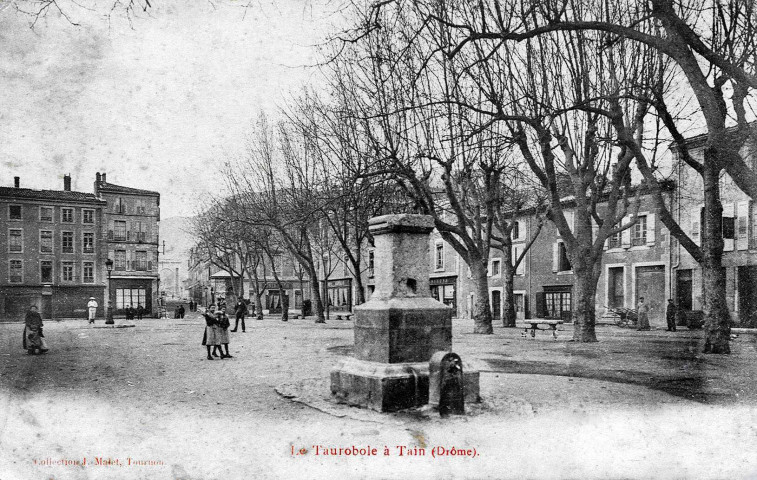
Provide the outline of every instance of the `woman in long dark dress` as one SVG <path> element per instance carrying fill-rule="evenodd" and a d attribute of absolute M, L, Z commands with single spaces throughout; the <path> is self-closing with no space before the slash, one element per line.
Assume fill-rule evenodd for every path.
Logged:
<path fill-rule="evenodd" d="M 40 315 L 37 310 L 36 306 L 32 305 L 26 314 L 25 321 L 25 327 L 23 337 L 23 348 L 26 349 L 28 354 L 33 355 L 37 349 L 41 353 L 47 352 L 48 350 L 43 334 L 43 323 Z"/>

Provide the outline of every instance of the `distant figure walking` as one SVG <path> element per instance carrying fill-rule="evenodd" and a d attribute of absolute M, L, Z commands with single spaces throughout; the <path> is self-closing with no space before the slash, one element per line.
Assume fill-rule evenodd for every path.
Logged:
<path fill-rule="evenodd" d="M 639 297 L 637 308 L 638 314 L 638 326 L 637 330 L 642 331 L 651 329 L 649 322 L 648 316 L 649 310 L 649 306 L 644 303 L 644 297 Z"/>
<path fill-rule="evenodd" d="M 190 312 L 193 312 L 194 310 L 194 302 L 191 300 L 190 299 L 188 306 Z"/>
<path fill-rule="evenodd" d="M 98 304 L 95 298 L 96 297 L 90 297 L 90 298 L 87 304 L 88 312 L 88 316 L 89 322 L 90 324 L 94 324 L 96 315 L 97 307 L 98 309 Z"/>
<path fill-rule="evenodd" d="M 245 317 L 248 311 L 247 305 L 240 296 L 235 306 L 235 314 L 236 320 L 234 329 L 230 330 L 235 333 L 238 329 L 240 321 L 241 319 L 242 330 L 244 334 L 246 329 L 245 324 Z"/>
<path fill-rule="evenodd" d="M 144 312 L 144 309 L 141 304 L 138 304 L 136 311 L 137 317 L 138 320 L 142 320 L 142 316 Z"/>
<path fill-rule="evenodd" d="M 135 313 L 134 309 L 130 304 L 125 311 L 126 316 L 126 320 L 132 320 L 134 319 Z"/>
<path fill-rule="evenodd" d="M 183 305 L 180 305 L 178 308 L 179 318 L 182 319 L 185 317 L 185 309 Z"/>
<path fill-rule="evenodd" d="M 673 299 L 669 299 L 666 311 L 667 331 L 676 332 L 676 324 L 678 309 Z"/>
<path fill-rule="evenodd" d="M 32 305 L 26 314 L 25 319 L 25 325 L 22 345 L 29 355 L 34 355 L 37 349 L 40 353 L 44 353 L 48 351 L 47 345 L 43 333 L 43 323 L 40 315 L 37 310 L 36 306 Z"/>

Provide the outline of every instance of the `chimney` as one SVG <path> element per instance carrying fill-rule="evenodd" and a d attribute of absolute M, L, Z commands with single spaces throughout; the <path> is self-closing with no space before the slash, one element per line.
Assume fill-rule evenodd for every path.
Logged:
<path fill-rule="evenodd" d="M 64 183 L 64 191 L 71 191 L 71 177 L 69 173 L 68 175 L 64 175 L 64 179 L 63 177 Z"/>
<path fill-rule="evenodd" d="M 94 194 L 99 197 L 99 189 L 101 180 L 101 176 L 100 172 L 96 172 L 96 179 L 94 183 Z"/>
<path fill-rule="evenodd" d="M 14 178 L 14 187 L 16 188 L 20 188 L 20 177 L 16 176 Z"/>
<path fill-rule="evenodd" d="M 107 183 L 106 177 L 106 173 L 102 173 L 102 183 Z"/>

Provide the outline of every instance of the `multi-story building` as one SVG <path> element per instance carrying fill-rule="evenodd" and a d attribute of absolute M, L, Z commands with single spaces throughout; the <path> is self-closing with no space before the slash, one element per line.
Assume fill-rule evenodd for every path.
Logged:
<path fill-rule="evenodd" d="M 71 177 L 65 175 L 63 190 L 40 190 L 20 188 L 20 178 L 15 176 L 15 187 L 0 187 L 0 308 L 0 318 L 18 320 L 31 305 L 36 305 L 44 318 L 80 317 L 86 318 L 87 301 L 94 296 L 101 306 L 98 315 L 103 315 L 106 276 L 105 263 L 105 247 L 102 237 L 103 217 L 107 202 L 93 194 L 71 191 Z"/>
<path fill-rule="evenodd" d="M 757 209 L 751 199 L 736 186 L 728 174 L 722 173 L 720 182 L 721 200 L 723 208 L 722 233 L 724 244 L 723 265 L 726 275 L 726 296 L 733 323 L 757 328 Z M 702 237 L 702 218 L 704 206 L 702 177 L 678 158 L 678 152 L 674 149 L 676 156 L 676 177 L 680 188 L 675 197 L 677 221 L 695 243 L 700 244 Z M 703 308 L 704 290 L 701 267 L 678 242 L 673 242 L 671 250 L 673 276 L 672 287 L 676 299 L 686 310 L 699 310 Z M 687 139 L 690 155 L 697 161 L 703 161 L 706 136 L 701 135 Z M 757 171 L 757 146 L 753 143 L 747 143 L 740 152 L 753 171 Z"/>
<path fill-rule="evenodd" d="M 103 223 L 105 250 L 109 259 L 113 260 L 113 268 L 107 294 L 116 314 L 122 313 L 130 306 L 136 308 L 140 305 L 149 312 L 158 312 L 159 284 L 159 273 L 158 269 L 159 251 L 160 194 L 153 191 L 139 189 L 108 183 L 105 174 L 97 172 L 94 186 L 95 194 L 108 204 L 103 213 Z"/>

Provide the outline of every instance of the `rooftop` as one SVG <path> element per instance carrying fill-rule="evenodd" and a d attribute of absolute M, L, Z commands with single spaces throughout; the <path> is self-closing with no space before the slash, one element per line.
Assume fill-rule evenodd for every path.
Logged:
<path fill-rule="evenodd" d="M 126 194 L 143 195 L 160 196 L 159 192 L 127 187 L 110 183 L 104 182 L 100 182 L 99 187 L 101 191 L 105 191 L 109 193 L 119 193 Z"/>
<path fill-rule="evenodd" d="M 63 190 L 39 190 L 23 188 L 7 187 L 0 187 L 0 197 L 16 199 L 32 199 L 56 201 L 91 202 L 101 204 L 107 203 L 91 193 Z"/>

